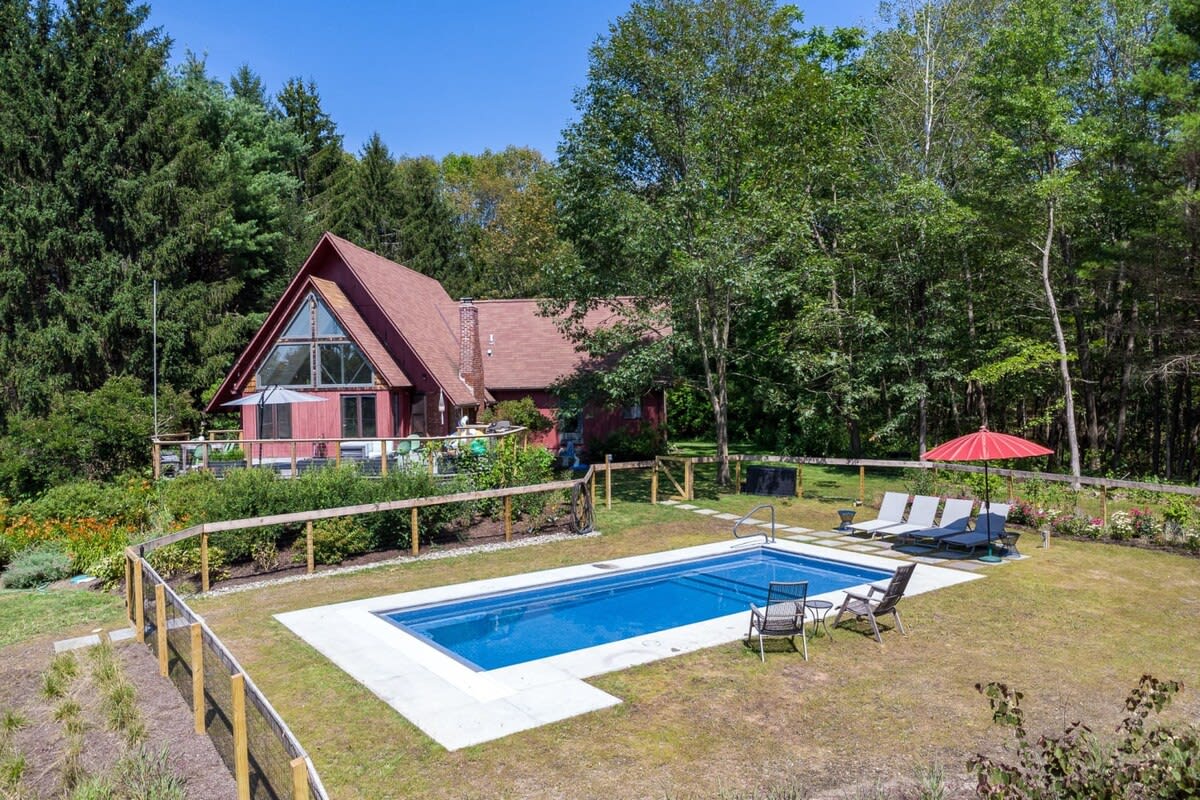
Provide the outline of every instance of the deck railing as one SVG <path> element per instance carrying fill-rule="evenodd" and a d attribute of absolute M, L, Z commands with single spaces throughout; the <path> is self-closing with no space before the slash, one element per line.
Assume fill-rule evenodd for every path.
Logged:
<path fill-rule="evenodd" d="M 154 478 L 169 477 L 200 469 L 206 469 L 219 476 L 230 469 L 252 466 L 270 467 L 287 476 L 294 476 L 308 470 L 345 462 L 357 463 L 365 474 L 385 476 L 394 467 L 421 464 L 427 467 L 431 475 L 454 475 L 459 457 L 464 454 L 490 451 L 501 439 L 516 436 L 524 443 L 529 442 L 529 429 L 518 426 L 510 426 L 499 430 L 470 430 L 441 437 L 381 437 L 254 439 L 243 438 L 238 430 L 211 431 L 193 439 L 188 433 L 163 434 L 151 438 Z"/>

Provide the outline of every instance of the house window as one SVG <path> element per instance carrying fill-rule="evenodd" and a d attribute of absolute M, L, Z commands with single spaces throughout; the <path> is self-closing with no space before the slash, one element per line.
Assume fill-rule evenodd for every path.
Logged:
<path fill-rule="evenodd" d="M 410 434 L 419 436 L 423 436 L 427 435 L 426 417 L 426 395 L 422 393 L 414 393 L 412 396 L 410 412 Z"/>
<path fill-rule="evenodd" d="M 374 384 L 374 376 L 369 362 L 322 301 L 311 292 L 289 322 L 277 342 L 260 365 L 256 378 L 260 387 L 273 385 L 293 387 L 370 386 Z"/>
<path fill-rule="evenodd" d="M 343 395 L 341 398 L 342 438 L 372 438 L 376 436 L 376 399 L 374 395 Z"/>
<path fill-rule="evenodd" d="M 288 439 L 292 438 L 291 413 L 291 404 L 272 404 L 259 407 L 258 439 Z"/>
<path fill-rule="evenodd" d="M 640 420 L 642 417 L 642 407 L 640 401 L 639 402 L 626 406 L 622 410 L 622 415 L 623 419 L 632 420 Z"/>

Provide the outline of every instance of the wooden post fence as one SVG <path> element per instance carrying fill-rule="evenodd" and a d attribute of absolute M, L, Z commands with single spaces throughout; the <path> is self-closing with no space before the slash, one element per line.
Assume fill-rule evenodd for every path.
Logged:
<path fill-rule="evenodd" d="M 505 541 L 508 542 L 512 540 L 512 496 L 505 496 L 503 502 L 504 524 L 503 522 Z"/>
<path fill-rule="evenodd" d="M 204 690 L 204 663 L 201 625 L 193 622 L 190 626 L 191 644 L 191 659 L 194 726 L 195 732 L 203 735 L 206 731 Z"/>
<path fill-rule="evenodd" d="M 735 462 L 735 495 L 740 495 L 741 483 L 741 461 L 739 460 Z"/>
<path fill-rule="evenodd" d="M 160 677 L 168 677 L 168 653 L 165 587 L 160 583 L 155 585 L 156 625 L 156 634 Z"/>
<path fill-rule="evenodd" d="M 605 484 L 606 510 L 611 510 L 612 506 L 612 458 L 611 454 L 605 454 L 605 473 L 606 477 Z"/>
<path fill-rule="evenodd" d="M 245 676 L 239 673 L 231 676 L 232 716 L 235 767 L 234 771 L 238 800 L 250 800 L 248 737 L 245 703 Z"/>
<path fill-rule="evenodd" d="M 140 558 L 134 562 L 134 587 L 135 617 L 137 640 L 140 644 L 145 642 L 144 601 L 143 571 Z"/>
<path fill-rule="evenodd" d="M 206 532 L 202 532 L 200 539 L 201 571 L 201 586 L 202 592 L 208 592 L 210 587 L 209 552 L 209 536 Z"/>
<path fill-rule="evenodd" d="M 657 497 L 658 491 L 658 470 L 659 462 L 657 456 L 654 461 L 654 465 L 652 470 L 651 485 L 651 494 L 650 501 L 652 505 L 656 505 L 658 501 Z"/>
<path fill-rule="evenodd" d="M 309 800 L 309 790 L 308 783 L 307 764 L 305 758 L 297 757 L 291 761 L 292 778 L 293 788 L 293 800 Z"/>
<path fill-rule="evenodd" d="M 1106 485 L 1102 484 L 1101 485 L 1102 516 L 1105 527 L 1108 523 L 1108 504 L 1107 489 Z M 1010 487 L 1011 485 L 1011 475 L 1010 477 Z"/>
<path fill-rule="evenodd" d="M 685 499 L 690 502 L 694 499 L 694 459 L 690 458 L 684 461 L 685 475 Z"/>
<path fill-rule="evenodd" d="M 798 464 L 796 470 L 796 497 L 803 499 L 803 469 L 802 465 Z"/>
<path fill-rule="evenodd" d="M 419 555 L 419 539 L 418 510 L 416 506 L 411 509 L 411 547 L 413 556 Z"/>
<path fill-rule="evenodd" d="M 865 502 L 865 465 L 860 465 L 859 470 L 859 505 L 863 505 Z"/>

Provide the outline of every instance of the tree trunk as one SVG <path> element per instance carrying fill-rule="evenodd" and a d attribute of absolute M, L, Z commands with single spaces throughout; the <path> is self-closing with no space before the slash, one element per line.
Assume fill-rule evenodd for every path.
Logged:
<path fill-rule="evenodd" d="M 705 377 L 706 391 L 713 412 L 718 456 L 718 484 L 726 487 L 730 482 L 728 426 L 727 354 L 732 312 L 731 304 L 726 296 L 721 314 L 714 313 L 711 319 L 706 319 L 703 302 L 698 298 L 695 303 L 697 331 Z M 717 299 L 711 287 L 708 293 L 710 309 L 717 307 Z"/>
<path fill-rule="evenodd" d="M 1047 232 L 1041 260 L 1042 281 L 1049 309 L 1059 354 L 1059 366 L 1063 384 L 1065 407 L 1064 411 L 1066 432 L 1070 457 L 1070 465 L 1071 475 L 1076 478 L 1081 477 L 1081 468 L 1072 388 L 1067 348 L 1057 305 L 1054 295 L 1050 275 L 1050 258 L 1054 239 L 1055 225 L 1055 202 L 1052 198 L 1048 203 Z M 1072 485 L 1078 491 L 1080 485 L 1077 479 Z"/>
<path fill-rule="evenodd" d="M 1138 310 L 1136 301 L 1133 301 L 1126 324 L 1126 337 L 1124 349 L 1121 379 L 1116 418 L 1111 467 L 1115 471 L 1120 471 L 1129 403 L 1130 387 L 1132 379 L 1136 339 L 1136 327 Z"/>

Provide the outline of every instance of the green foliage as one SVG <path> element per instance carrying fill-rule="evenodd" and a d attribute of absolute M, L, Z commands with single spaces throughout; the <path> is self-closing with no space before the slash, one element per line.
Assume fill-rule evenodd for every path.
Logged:
<path fill-rule="evenodd" d="M 648 460 L 667 452 L 665 433 L 662 429 L 651 425 L 639 424 L 631 428 L 619 428 L 602 439 L 589 439 L 586 448 L 592 459 L 598 461 L 602 460 L 604 455 L 611 455 L 614 462 Z"/>
<path fill-rule="evenodd" d="M 975 687 L 989 699 L 994 722 L 1012 729 L 1016 740 L 1016 761 L 1008 762 L 981 755 L 973 756 L 968 763 L 978 778 L 977 794 L 984 797 L 1057 800 L 1129 797 L 1188 797 L 1200 792 L 1200 730 L 1193 725 L 1146 727 L 1148 716 L 1161 712 L 1183 687 L 1178 681 L 1162 681 L 1145 674 L 1125 701 L 1126 716 L 1118 730 L 1121 739 L 1113 746 L 1105 746 L 1082 721 L 1073 723 L 1059 736 L 1042 736 L 1032 742 L 1025 727 L 1022 694 L 999 682 Z"/>
<path fill-rule="evenodd" d="M 317 521 L 313 527 L 313 543 L 314 561 L 319 564 L 337 564 L 350 557 L 369 552 L 373 546 L 371 533 L 356 518 L 346 517 Z M 296 561 L 303 561 L 306 557 L 306 553 L 298 548 L 295 555 Z"/>
<path fill-rule="evenodd" d="M 200 573 L 202 565 L 198 538 L 165 546 L 148 553 L 147 559 L 158 574 L 166 580 L 179 576 L 194 576 Z M 210 572 L 210 579 L 216 580 L 226 573 L 226 568 L 231 559 L 228 553 L 223 547 L 210 544 L 208 551 L 208 564 Z M 250 545 L 246 545 L 245 549 L 248 556 L 250 549 Z"/>
<path fill-rule="evenodd" d="M 14 505 L 11 514 L 24 515 L 39 521 L 87 518 L 110 520 L 126 526 L 141 527 L 148 523 L 149 484 L 141 479 L 134 478 L 123 481 L 104 483 L 92 480 L 71 482 L 53 486 L 37 498 Z"/>
<path fill-rule="evenodd" d="M 478 423 L 485 424 L 500 420 L 506 420 L 514 425 L 524 427 L 536 433 L 550 431 L 554 425 L 553 420 L 541 413 L 531 397 L 527 396 L 517 400 L 508 400 L 500 402 L 483 410 L 478 417 Z"/>
<path fill-rule="evenodd" d="M 70 557 L 60 548 L 50 544 L 45 544 L 24 550 L 15 555 L 9 565 L 0 577 L 0 586 L 11 589 L 27 589 L 36 587 L 69 577 L 72 573 Z"/>

